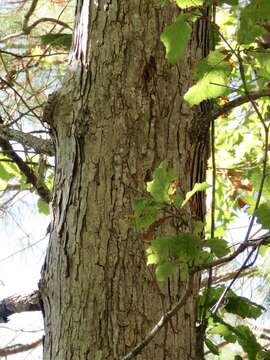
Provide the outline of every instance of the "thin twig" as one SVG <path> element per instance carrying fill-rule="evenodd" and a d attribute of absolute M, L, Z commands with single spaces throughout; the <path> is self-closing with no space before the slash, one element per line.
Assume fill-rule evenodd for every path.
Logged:
<path fill-rule="evenodd" d="M 0 356 L 7 358 L 7 356 L 20 353 L 31 350 L 37 347 L 42 344 L 43 340 L 43 337 L 29 344 L 15 344 L 4 348 L 0 348 Z"/>
<path fill-rule="evenodd" d="M 266 90 L 262 90 L 254 92 L 250 92 L 248 97 L 247 94 L 237 97 L 238 98 L 232 100 L 225 104 L 216 108 L 215 108 L 207 114 L 207 118 L 211 120 L 216 119 L 221 116 L 227 113 L 237 107 L 246 103 L 250 102 L 250 99 L 254 100 L 254 101 L 260 98 L 265 97 L 269 97 L 270 95 L 270 89 L 264 89 Z"/>

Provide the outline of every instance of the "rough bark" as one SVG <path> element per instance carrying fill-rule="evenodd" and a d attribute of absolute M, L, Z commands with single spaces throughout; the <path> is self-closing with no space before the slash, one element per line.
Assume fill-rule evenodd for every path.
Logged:
<path fill-rule="evenodd" d="M 73 54 L 71 58 L 73 71 L 61 90 L 54 96 L 47 118 L 55 134 L 56 156 L 57 161 L 53 205 L 54 212 L 51 238 L 40 284 L 45 312 L 45 327 L 44 360 L 84 359 L 119 359 L 141 340 L 158 320 L 164 311 L 180 298 L 182 285 L 177 275 L 164 285 L 156 284 L 152 269 L 146 268 L 145 249 L 147 245 L 131 227 L 131 199 L 144 189 L 145 182 L 150 180 L 154 170 L 162 160 L 167 159 L 177 168 L 182 189 L 188 192 L 194 183 L 204 180 L 208 147 L 208 123 L 202 124 L 195 120 L 208 109 L 208 104 L 191 109 L 181 98 L 191 84 L 193 65 L 208 52 L 208 38 L 207 21 L 202 19 L 195 24 L 193 34 L 185 58 L 180 65 L 172 66 L 167 63 L 159 36 L 165 25 L 171 22 L 179 10 L 174 6 L 161 6 L 158 0 L 119 0 L 95 2 L 83 0 L 77 4 Z M 159 333 L 137 358 L 142 359 L 175 359 L 188 360 L 196 358 L 196 300 L 199 283 L 197 277 L 185 306 Z M 188 214 L 191 222 L 195 217 L 202 218 L 204 210 L 204 199 L 197 196 L 197 201 Z"/>

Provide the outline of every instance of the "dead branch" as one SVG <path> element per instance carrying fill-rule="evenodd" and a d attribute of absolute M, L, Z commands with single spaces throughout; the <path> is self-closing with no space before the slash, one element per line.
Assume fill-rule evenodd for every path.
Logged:
<path fill-rule="evenodd" d="M 41 299 L 39 290 L 35 290 L 35 291 L 29 294 L 25 295 L 13 295 L 0 301 L 0 321 L 1 323 L 5 323 L 9 320 L 8 317 L 13 314 L 18 313 L 30 311 L 40 311 L 41 309 L 41 304 L 40 306 Z"/>
<path fill-rule="evenodd" d="M 0 124 L 0 138 L 7 141 L 12 140 L 30 148 L 34 149 L 37 154 L 44 154 L 50 156 L 54 156 L 55 152 L 53 144 L 51 140 L 42 139 L 27 133 L 22 132 L 18 130 L 12 129 Z"/>
<path fill-rule="evenodd" d="M 31 350 L 39 346 L 43 341 L 43 337 L 29 344 L 17 344 L 9 346 L 4 348 L 0 348 L 0 356 L 7 357 L 7 356 L 23 352 Z"/>

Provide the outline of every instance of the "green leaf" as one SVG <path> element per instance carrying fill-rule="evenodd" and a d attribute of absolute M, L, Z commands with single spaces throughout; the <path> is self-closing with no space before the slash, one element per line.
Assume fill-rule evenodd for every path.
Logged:
<path fill-rule="evenodd" d="M 261 346 L 260 345 L 257 341 L 255 336 L 252 332 L 247 326 L 240 325 L 235 328 L 235 335 L 236 333 L 238 343 L 240 344 L 243 349 L 248 355 L 249 360 L 256 360 L 256 356 L 259 351 L 261 350 Z"/>
<path fill-rule="evenodd" d="M 199 235 L 204 229 L 205 225 L 204 223 L 200 221 L 196 221 L 193 225 L 193 232 L 194 234 Z"/>
<path fill-rule="evenodd" d="M 72 41 L 72 34 L 66 33 L 61 33 L 57 34 L 50 34 L 42 35 L 41 37 L 41 41 L 43 45 L 51 45 L 55 47 L 62 47 L 68 49 L 71 47 Z"/>
<path fill-rule="evenodd" d="M 13 174 L 10 173 L 3 164 L 3 163 L 0 162 L 0 179 L 1 179 L 7 182 L 13 177 Z"/>
<path fill-rule="evenodd" d="M 259 51 L 258 53 L 254 52 L 253 56 L 255 57 L 258 63 L 258 69 L 255 70 L 259 71 L 260 76 L 261 76 L 268 80 L 270 79 L 270 52 L 266 50 L 261 53 Z"/>
<path fill-rule="evenodd" d="M 162 206 L 161 205 L 156 203 L 152 198 L 148 197 L 136 197 L 132 199 L 132 204 L 134 215 L 134 221 L 133 221 L 135 229 L 138 231 L 144 228 L 148 228 L 151 224 L 155 222 L 156 220 L 157 215 Z"/>
<path fill-rule="evenodd" d="M 185 9 L 189 7 L 198 7 L 203 5 L 203 0 L 176 0 L 177 5 L 180 7 L 180 8 Z"/>
<path fill-rule="evenodd" d="M 251 170 L 252 171 L 247 172 L 247 176 L 254 187 L 255 192 L 258 192 L 260 188 L 262 175 L 262 167 L 260 167 L 258 166 Z M 267 173 L 267 175 L 264 181 L 264 184 L 262 194 L 265 199 L 270 203 L 270 167 L 267 167 L 266 175 Z"/>
<path fill-rule="evenodd" d="M 211 352 L 212 353 L 216 355 L 219 355 L 219 350 L 217 346 L 208 338 L 206 338 L 205 341 L 205 343 L 208 348 Z"/>
<path fill-rule="evenodd" d="M 183 208 L 186 204 L 195 193 L 199 191 L 203 191 L 212 186 L 205 182 L 202 183 L 196 183 L 191 191 L 189 191 L 186 195 L 185 199 L 182 204 L 182 206 Z"/>
<path fill-rule="evenodd" d="M 176 180 L 177 179 L 177 175 L 175 169 L 169 168 L 168 167 L 168 161 L 163 161 L 157 169 L 155 170 L 153 179 L 152 181 L 147 183 L 147 190 L 152 196 L 156 202 L 161 203 L 170 203 L 170 197 L 169 192 L 172 182 Z"/>
<path fill-rule="evenodd" d="M 196 266 L 200 265 L 209 264 L 212 262 L 214 257 L 213 254 L 210 253 L 206 251 L 200 251 L 196 257 L 195 260 L 195 264 Z"/>
<path fill-rule="evenodd" d="M 229 294 L 227 303 L 225 306 L 225 310 L 229 312 L 237 315 L 243 318 L 248 318 L 257 319 L 265 310 L 265 308 L 255 303 L 244 297 L 236 295 L 232 290 Z"/>
<path fill-rule="evenodd" d="M 215 98 L 219 96 L 227 94 L 228 92 L 227 86 L 229 82 L 229 76 L 231 72 L 231 67 L 229 63 L 226 59 L 228 54 L 218 50 L 210 52 L 207 58 L 203 59 L 198 63 L 195 74 L 195 80 L 197 80 L 196 84 L 190 88 L 184 96 L 184 99 L 191 105 L 196 105 L 203 101 L 203 100 Z"/>
<path fill-rule="evenodd" d="M 237 339 L 235 335 L 230 328 L 226 325 L 221 323 L 218 323 L 207 332 L 210 334 L 216 334 L 221 336 L 225 339 L 224 340 L 230 343 L 235 343 Z"/>
<path fill-rule="evenodd" d="M 206 246 L 210 247 L 210 248 L 215 255 L 216 256 L 219 258 L 224 256 L 228 254 L 230 252 L 228 247 L 227 245 L 227 241 L 223 239 L 219 238 L 215 238 L 213 239 L 208 239 L 206 242 Z"/>
<path fill-rule="evenodd" d="M 255 211 L 255 215 L 257 218 L 257 223 L 261 224 L 264 229 L 270 229 L 270 203 L 264 203 L 260 205 L 259 205 L 258 209 Z"/>
<path fill-rule="evenodd" d="M 191 16 L 187 14 L 180 14 L 174 23 L 166 27 L 162 33 L 160 38 L 166 50 L 166 57 L 171 64 L 176 64 L 184 54 L 186 48 L 192 31 L 191 26 L 187 23 L 187 19 Z"/>
<path fill-rule="evenodd" d="M 48 215 L 50 214 L 49 205 L 44 201 L 40 198 L 39 198 L 37 202 L 37 205 L 39 213 L 43 214 L 44 215 Z"/>
<path fill-rule="evenodd" d="M 165 262 L 159 265 L 158 265 L 155 272 L 156 272 L 156 276 L 158 281 L 162 282 L 168 279 L 178 268 L 178 267 L 175 263 L 169 262 Z"/>
<path fill-rule="evenodd" d="M 172 236 L 165 236 L 159 237 L 151 241 L 151 244 L 147 251 L 150 256 L 154 254 L 162 261 L 167 260 L 171 258 L 181 258 L 182 260 L 189 261 L 195 258 L 199 251 L 200 242 L 200 238 L 196 235 L 191 233 L 182 233 Z"/>
<path fill-rule="evenodd" d="M 177 208 L 181 208 L 182 204 L 184 200 L 184 198 L 180 195 L 177 194 L 173 196 L 173 203 Z"/>
<path fill-rule="evenodd" d="M 270 353 L 269 349 L 268 351 L 264 351 L 262 350 L 258 352 L 256 356 L 256 360 L 270 360 Z"/>
<path fill-rule="evenodd" d="M 238 42 L 241 44 L 249 44 L 255 41 L 259 37 L 263 35 L 267 30 L 262 26 L 265 25 L 270 18 L 270 0 L 252 0 L 248 5 L 241 9 L 240 16 L 240 24 L 237 35 Z"/>

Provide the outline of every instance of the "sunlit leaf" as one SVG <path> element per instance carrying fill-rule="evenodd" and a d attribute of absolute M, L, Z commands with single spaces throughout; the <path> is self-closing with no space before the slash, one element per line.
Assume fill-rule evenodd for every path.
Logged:
<path fill-rule="evenodd" d="M 171 64 L 176 64 L 180 60 L 184 53 L 188 43 L 190 36 L 192 30 L 190 25 L 186 22 L 190 15 L 182 14 L 177 17 L 176 21 L 172 24 L 167 26 L 160 36 L 162 42 L 165 47 L 166 51 L 166 57 Z"/>
<path fill-rule="evenodd" d="M 155 170 L 154 174 L 153 179 L 152 181 L 147 183 L 147 190 L 152 196 L 156 202 L 165 203 L 169 203 L 170 201 L 169 190 L 172 182 L 176 180 L 177 179 L 177 175 L 175 169 L 169 168 L 168 162 L 166 161 L 165 161 L 160 164 L 160 166 Z"/>
<path fill-rule="evenodd" d="M 196 84 L 190 88 L 184 96 L 184 98 L 190 105 L 194 105 L 198 104 L 204 100 L 209 99 L 215 98 L 219 96 L 227 94 L 228 92 L 227 86 L 231 69 L 230 65 L 226 59 L 228 56 L 221 51 L 217 50 L 209 53 L 208 57 L 200 61 L 197 66 L 195 76 Z"/>
<path fill-rule="evenodd" d="M 40 198 L 39 198 L 37 202 L 37 205 L 39 213 L 43 214 L 44 215 L 48 215 L 50 214 L 49 205 L 44 201 Z"/>
<path fill-rule="evenodd" d="M 228 246 L 227 241 L 223 239 L 219 238 L 215 238 L 213 239 L 208 239 L 206 242 L 206 246 L 210 247 L 210 248 L 215 255 L 219 258 L 224 256 L 228 254 L 230 252 Z"/>
<path fill-rule="evenodd" d="M 260 205 L 259 205 L 258 209 L 255 212 L 255 214 L 257 218 L 257 222 L 262 225 L 262 227 L 266 229 L 270 229 L 270 203 L 264 203 Z"/>
<path fill-rule="evenodd" d="M 190 7 L 195 7 L 202 6 L 204 0 L 176 0 L 177 5 L 181 8 L 184 9 Z"/>
<path fill-rule="evenodd" d="M 196 183 L 191 191 L 189 191 L 186 195 L 185 199 L 182 204 L 182 206 L 183 208 L 186 204 L 196 192 L 203 191 L 212 186 L 205 182 L 202 183 Z"/>

